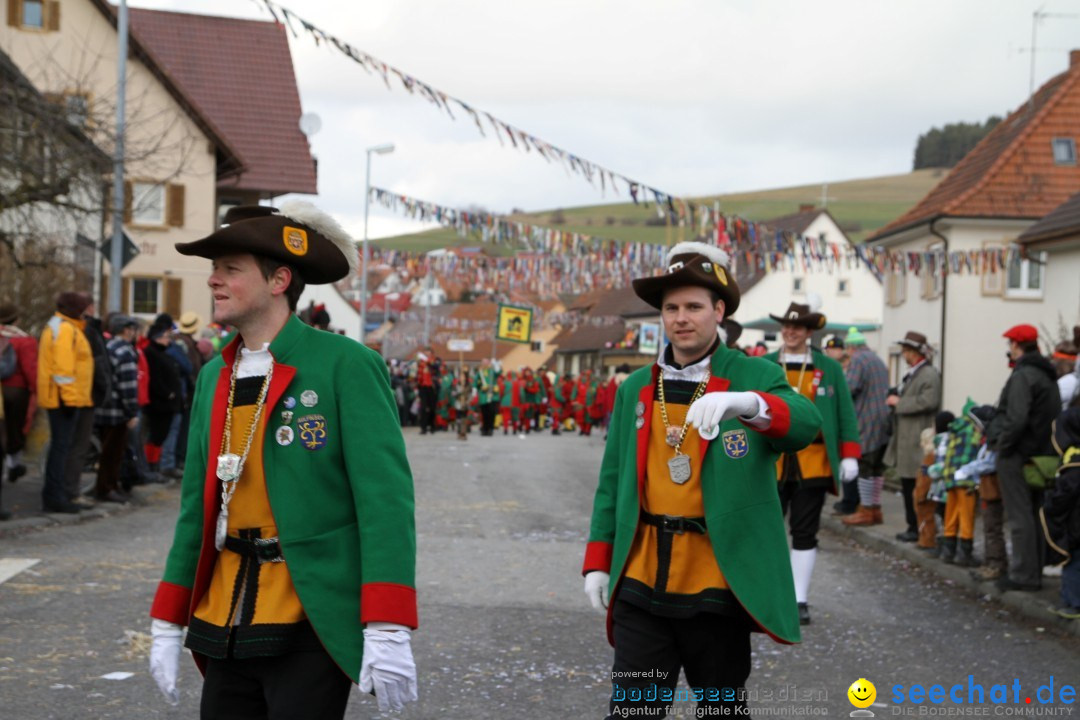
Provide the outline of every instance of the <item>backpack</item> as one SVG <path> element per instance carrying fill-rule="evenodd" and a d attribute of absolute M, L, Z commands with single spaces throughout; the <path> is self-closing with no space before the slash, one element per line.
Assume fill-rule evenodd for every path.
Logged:
<path fill-rule="evenodd" d="M 18 361 L 14 346 L 10 342 L 8 338 L 0 337 L 0 380 L 7 379 L 15 374 L 18 368 Z"/>

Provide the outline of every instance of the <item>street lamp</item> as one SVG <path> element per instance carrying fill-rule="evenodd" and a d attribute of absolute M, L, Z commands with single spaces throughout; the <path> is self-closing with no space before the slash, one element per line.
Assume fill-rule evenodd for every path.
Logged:
<path fill-rule="evenodd" d="M 367 308 L 367 288 L 368 244 L 368 220 L 370 200 L 370 180 L 371 158 L 372 153 L 381 154 L 386 154 L 394 151 L 394 145 L 388 143 L 367 148 L 366 155 L 365 195 L 364 214 L 364 225 L 362 245 L 362 262 L 361 273 L 362 277 L 361 298 L 361 314 L 359 334 L 359 341 L 363 344 L 365 340 Z"/>

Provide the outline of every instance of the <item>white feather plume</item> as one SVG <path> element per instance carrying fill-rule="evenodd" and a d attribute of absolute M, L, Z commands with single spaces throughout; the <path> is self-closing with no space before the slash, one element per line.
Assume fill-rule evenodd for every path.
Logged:
<path fill-rule="evenodd" d="M 713 262 L 722 266 L 730 272 L 730 257 L 727 252 L 718 247 L 695 241 L 688 241 L 678 243 L 670 249 L 667 255 L 667 261 L 669 264 L 674 256 L 686 254 L 699 254 L 707 257 Z"/>
<path fill-rule="evenodd" d="M 806 297 L 809 310 L 812 313 L 820 312 L 823 302 L 821 295 L 815 292 L 808 292 Z"/>
<path fill-rule="evenodd" d="M 279 210 L 280 214 L 305 225 L 315 230 L 331 241 L 344 255 L 352 272 L 358 268 L 359 255 L 356 243 L 333 217 L 306 201 L 292 200 L 282 204 Z"/>

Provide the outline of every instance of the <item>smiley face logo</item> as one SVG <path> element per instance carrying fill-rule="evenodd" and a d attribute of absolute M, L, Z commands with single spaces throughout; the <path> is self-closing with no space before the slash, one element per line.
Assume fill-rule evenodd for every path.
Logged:
<path fill-rule="evenodd" d="M 876 688 L 872 683 L 864 678 L 860 678 L 849 687 L 847 694 L 851 704 L 857 708 L 864 709 L 870 706 L 876 700 Z"/>

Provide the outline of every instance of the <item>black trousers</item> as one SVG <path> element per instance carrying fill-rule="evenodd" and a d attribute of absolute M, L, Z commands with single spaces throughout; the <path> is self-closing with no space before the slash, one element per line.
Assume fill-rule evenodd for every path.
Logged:
<path fill-rule="evenodd" d="M 903 498 L 905 511 L 905 521 L 907 525 L 907 531 L 918 533 L 918 523 L 913 495 L 916 482 L 916 478 L 901 478 L 901 493 Z"/>
<path fill-rule="evenodd" d="M 420 386 L 419 391 L 420 406 L 419 425 L 422 433 L 430 432 L 434 432 L 435 426 L 435 411 L 437 398 L 436 393 L 436 389 L 432 386 Z"/>
<path fill-rule="evenodd" d="M 612 672 L 612 696 L 609 706 L 610 717 L 664 717 L 673 699 L 685 700 L 685 696 L 675 692 L 680 670 L 685 672 L 691 700 L 700 692 L 697 709 L 726 706 L 733 715 L 736 707 L 745 707 L 744 689 L 751 670 L 750 627 L 743 621 L 712 613 L 701 613 L 690 618 L 678 619 L 658 616 L 624 601 L 616 599 L 612 608 L 615 657 Z"/>
<path fill-rule="evenodd" d="M 481 427 L 481 431 L 482 435 L 493 435 L 494 421 L 497 409 L 497 402 L 490 402 L 480 405 L 481 415 L 482 420 Z"/>
<path fill-rule="evenodd" d="M 128 429 L 126 423 L 116 425 L 100 426 L 100 434 L 102 447 L 97 470 L 97 479 L 93 494 L 100 499 L 109 493 L 120 489 L 120 476 L 127 444 Z"/>
<path fill-rule="evenodd" d="M 345 712 L 352 682 L 336 665 L 324 649 L 294 652 L 278 656 L 243 659 L 208 659 L 199 715 L 202 720 L 297 720 L 342 718 Z"/>
<path fill-rule="evenodd" d="M 28 389 L 23 387 L 10 387 L 4 386 L 2 390 L 5 421 L 5 453 L 14 454 L 24 450 L 26 437 L 23 431 L 29 406 L 30 393 Z"/>
<path fill-rule="evenodd" d="M 792 539 L 792 550 L 809 550 L 817 547 L 817 536 L 820 526 L 820 518 L 825 499 L 827 487 L 807 487 L 802 483 L 791 480 L 779 483 L 779 490 L 782 513 L 789 514 L 789 526 Z"/>

